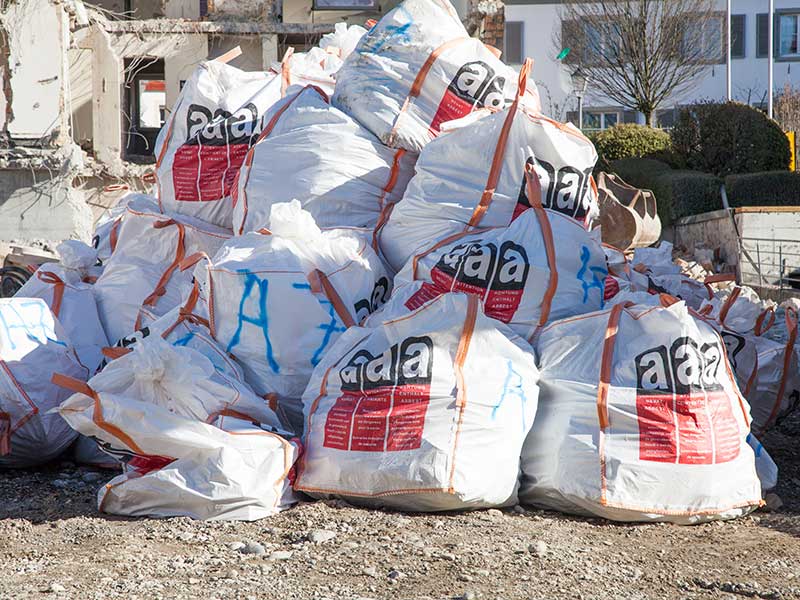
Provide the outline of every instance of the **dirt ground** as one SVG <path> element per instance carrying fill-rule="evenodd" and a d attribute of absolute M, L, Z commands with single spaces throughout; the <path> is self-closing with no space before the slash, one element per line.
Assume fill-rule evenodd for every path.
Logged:
<path fill-rule="evenodd" d="M 784 504 L 776 510 L 763 509 L 737 521 L 688 527 L 665 525 L 620 525 L 516 507 L 505 511 L 420 515 L 361 510 L 337 503 L 305 503 L 280 515 L 254 523 L 196 522 L 186 519 L 122 519 L 96 513 L 95 489 L 110 476 L 64 463 L 33 471 L 0 473 L 0 598 L 201 598 L 332 599 L 545 599 L 758 598 L 771 599 L 800 598 L 800 415 L 776 428 L 763 441 L 782 471 L 777 492 Z"/>

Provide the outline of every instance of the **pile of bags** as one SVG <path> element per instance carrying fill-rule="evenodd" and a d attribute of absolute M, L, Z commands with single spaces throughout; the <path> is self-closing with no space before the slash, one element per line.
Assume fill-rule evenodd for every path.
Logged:
<path fill-rule="evenodd" d="M 529 61 L 518 72 L 501 62 L 499 52 L 468 36 L 447 0 L 406 0 L 369 30 L 341 25 L 308 53 L 290 53 L 268 73 L 244 73 L 217 60 L 203 63 L 186 85 L 158 140 L 155 197 L 130 193 L 97 228 L 93 248 L 72 241 L 60 246 L 61 263 L 43 266 L 19 294 L 0 310 L 0 467 L 29 465 L 60 455 L 74 442 L 76 460 L 123 470 L 98 492 L 99 509 L 116 514 L 254 520 L 291 506 L 301 494 L 410 511 L 454 510 L 527 504 L 624 521 L 696 522 L 742 515 L 760 505 L 762 491 L 775 486 L 778 470 L 755 439 L 797 405 L 796 305 L 784 307 L 789 343 L 772 342 L 762 335 L 778 320 L 774 309 L 724 277 L 677 265 L 668 244 L 637 250 L 632 257 L 599 241 L 594 145 L 575 128 L 542 115 Z"/>

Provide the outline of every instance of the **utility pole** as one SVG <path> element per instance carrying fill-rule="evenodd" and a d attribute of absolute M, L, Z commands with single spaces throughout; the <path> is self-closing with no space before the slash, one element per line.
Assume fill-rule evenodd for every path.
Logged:
<path fill-rule="evenodd" d="M 727 0 L 726 21 L 726 37 L 727 41 L 726 48 L 726 63 L 727 67 L 726 86 L 726 97 L 728 102 L 731 102 L 732 98 L 732 74 L 731 70 L 732 64 L 732 42 L 731 38 L 732 30 L 731 0 Z"/>
<path fill-rule="evenodd" d="M 774 115 L 774 106 L 773 89 L 774 85 L 773 80 L 774 72 L 774 0 L 769 0 L 768 23 L 768 59 L 769 63 L 768 72 L 768 116 L 772 119 Z"/>

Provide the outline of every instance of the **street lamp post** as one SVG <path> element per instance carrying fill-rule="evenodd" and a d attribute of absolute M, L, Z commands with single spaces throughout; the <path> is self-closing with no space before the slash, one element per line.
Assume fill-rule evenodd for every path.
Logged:
<path fill-rule="evenodd" d="M 579 129 L 583 129 L 583 99 L 588 86 L 589 76 L 579 67 L 577 67 L 571 76 L 572 84 L 574 92 L 578 100 L 578 125 Z"/>
<path fill-rule="evenodd" d="M 768 116 L 773 119 L 774 113 L 774 100 L 773 96 L 774 78 L 774 0 L 769 0 L 768 7 L 768 95 Z"/>
<path fill-rule="evenodd" d="M 726 97 L 728 102 L 732 102 L 732 74 L 731 70 L 732 66 L 732 44 L 731 35 L 732 31 L 731 22 L 732 18 L 731 13 L 731 0 L 727 0 L 726 13 L 726 34 L 725 39 L 727 40 L 726 47 Z"/>

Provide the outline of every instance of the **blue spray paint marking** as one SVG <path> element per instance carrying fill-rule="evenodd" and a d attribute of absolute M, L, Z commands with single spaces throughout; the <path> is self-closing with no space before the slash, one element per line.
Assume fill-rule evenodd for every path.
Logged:
<path fill-rule="evenodd" d="M 383 35 L 370 46 L 366 45 L 358 52 L 363 52 L 378 53 L 388 42 L 401 43 L 410 43 L 410 38 L 409 29 L 413 23 L 409 22 L 399 26 L 394 26 L 390 25 L 385 27 Z"/>
<path fill-rule="evenodd" d="M 317 328 L 325 332 L 321 343 L 311 358 L 311 363 L 314 367 L 319 363 L 323 352 L 329 343 L 333 334 L 346 331 L 346 327 L 340 324 L 337 318 L 333 304 L 329 301 L 317 298 L 318 302 L 324 307 L 326 307 L 331 320 L 327 323 L 320 324 Z M 293 288 L 298 289 L 311 290 L 311 285 L 303 283 L 293 283 Z"/>
<path fill-rule="evenodd" d="M 507 361 L 508 371 L 503 386 L 503 393 L 499 401 L 493 408 L 491 415 L 492 420 L 494 420 L 499 409 L 504 402 L 507 396 L 515 396 L 520 399 L 522 411 L 522 422 L 523 430 L 526 430 L 525 409 L 526 397 L 523 388 L 523 381 L 521 375 L 514 370 L 512 361 Z M 512 376 L 514 380 L 512 383 Z"/>
<path fill-rule="evenodd" d="M 244 324 L 248 323 L 261 328 L 266 344 L 266 361 L 274 373 L 280 373 L 280 368 L 273 355 L 273 351 L 269 333 L 269 323 L 267 311 L 267 303 L 269 284 L 267 279 L 260 279 L 253 274 L 243 270 L 238 272 L 245 274 L 245 283 L 238 314 L 238 326 L 225 351 L 230 353 L 232 349 L 240 343 L 241 334 Z M 245 304 L 256 285 L 258 289 L 258 316 L 253 318 L 244 314 Z"/>
<path fill-rule="evenodd" d="M 55 333 L 51 323 L 45 321 L 45 304 L 37 301 L 32 300 L 27 302 L 20 302 L 19 307 L 23 308 L 36 307 L 38 314 L 32 320 L 30 313 L 25 317 L 19 313 L 16 307 L 12 304 L 6 305 L 7 309 L 13 313 L 18 321 L 9 323 L 2 311 L 0 311 L 0 320 L 12 350 L 17 348 L 12 334 L 12 330 L 22 330 L 26 337 L 31 340 L 40 344 L 46 344 L 50 342 L 67 348 L 67 343 L 55 339 Z"/>
<path fill-rule="evenodd" d="M 189 332 L 184 336 L 175 341 L 172 345 L 175 346 L 186 347 L 190 341 L 194 338 L 195 334 L 194 332 Z"/>
<path fill-rule="evenodd" d="M 601 267 L 587 267 L 591 257 L 590 249 L 586 246 L 581 246 L 581 267 L 576 276 L 581 283 L 583 290 L 583 304 L 587 303 L 589 298 L 589 291 L 593 288 L 598 288 L 601 302 L 600 309 L 604 307 L 604 294 L 605 280 L 608 274 L 607 270 Z M 591 282 L 586 276 L 591 272 Z"/>
<path fill-rule="evenodd" d="M 749 433 L 746 439 L 747 443 L 750 444 L 754 451 L 755 457 L 758 458 L 760 457 L 763 451 L 763 446 L 757 439 L 753 438 L 752 433 Z M 755 439 L 755 445 L 752 443 L 751 438 Z"/>

